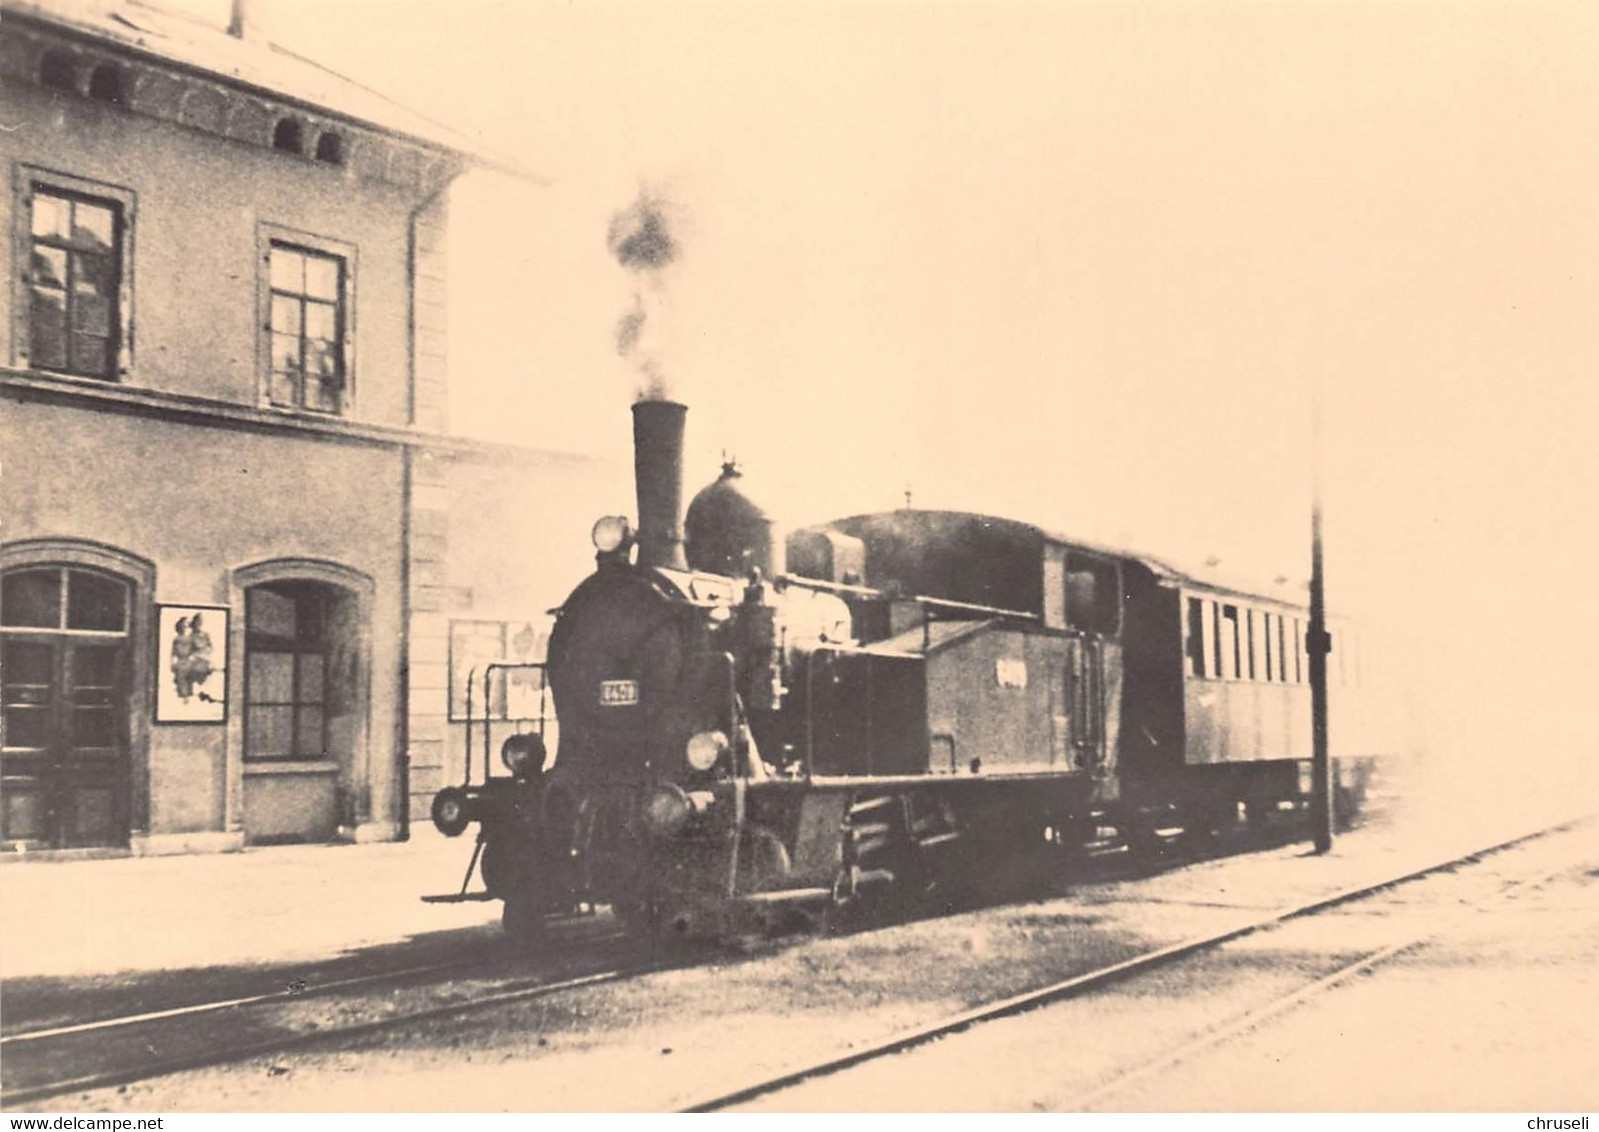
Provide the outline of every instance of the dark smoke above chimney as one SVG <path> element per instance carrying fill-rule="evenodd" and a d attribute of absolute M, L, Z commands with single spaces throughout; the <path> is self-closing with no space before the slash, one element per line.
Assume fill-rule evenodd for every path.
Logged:
<path fill-rule="evenodd" d="M 682 462 L 686 405 L 663 400 L 640 400 L 633 405 L 636 485 L 638 508 L 638 562 L 640 566 L 686 570 L 681 527 L 683 478 Z"/>

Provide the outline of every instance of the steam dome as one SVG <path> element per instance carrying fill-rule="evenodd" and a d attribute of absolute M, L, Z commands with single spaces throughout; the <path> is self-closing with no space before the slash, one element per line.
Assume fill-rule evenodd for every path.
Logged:
<path fill-rule="evenodd" d="M 747 494 L 742 483 L 742 473 L 734 461 L 724 463 L 720 477 L 698 493 L 688 507 L 684 525 L 688 563 L 691 569 L 728 576 L 741 577 L 758 568 L 768 578 L 784 570 L 784 545 L 769 514 Z"/>

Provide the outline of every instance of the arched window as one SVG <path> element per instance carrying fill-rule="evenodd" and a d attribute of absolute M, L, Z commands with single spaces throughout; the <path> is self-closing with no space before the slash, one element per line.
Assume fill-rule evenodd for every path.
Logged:
<path fill-rule="evenodd" d="M 129 105 L 129 85 L 127 73 L 119 66 L 109 63 L 104 63 L 96 67 L 91 74 L 89 92 L 90 96 L 95 99 L 121 106 Z"/>
<path fill-rule="evenodd" d="M 44 55 L 40 64 L 40 81 L 46 88 L 76 94 L 76 69 L 72 58 L 66 52 L 51 50 Z"/>
<path fill-rule="evenodd" d="M 319 760 L 327 757 L 328 664 L 330 649 L 330 617 L 339 593 L 317 582 L 283 582 L 252 587 L 246 593 L 246 650 L 247 672 L 245 755 L 246 760 Z"/>
<path fill-rule="evenodd" d="M 317 142 L 316 155 L 317 160 L 331 164 L 338 165 L 344 165 L 344 144 L 342 136 L 332 131 L 328 131 L 321 134 Z"/>
<path fill-rule="evenodd" d="M 278 121 L 274 129 L 273 140 L 273 149 L 298 154 L 303 154 L 303 130 L 300 122 L 292 118 L 283 118 Z"/>

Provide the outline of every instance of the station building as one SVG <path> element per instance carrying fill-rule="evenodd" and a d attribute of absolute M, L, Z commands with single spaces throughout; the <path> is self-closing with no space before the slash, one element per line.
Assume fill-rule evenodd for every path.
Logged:
<path fill-rule="evenodd" d="M 604 466 L 582 456 L 474 444 L 447 432 L 446 241 L 450 187 L 466 169 L 496 161 L 459 135 L 254 36 L 239 3 L 228 30 L 123 0 L 0 0 L 0 72 L 7 129 L 0 131 L 0 229 L 10 235 L 10 268 L 0 289 L 0 839 L 5 855 L 216 851 L 267 842 L 397 839 L 443 781 L 457 776 L 468 663 L 539 656 L 547 617 L 585 562 L 538 549 L 542 537 L 573 546 L 608 502 Z"/>

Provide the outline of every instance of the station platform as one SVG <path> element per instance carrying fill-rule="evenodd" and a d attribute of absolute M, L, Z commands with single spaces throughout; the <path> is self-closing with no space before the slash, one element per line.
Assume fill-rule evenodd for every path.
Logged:
<path fill-rule="evenodd" d="M 12 861 L 0 868 L 0 980 L 34 978 L 65 979 L 269 964 L 321 962 L 368 949 L 474 930 L 497 934 L 500 903 L 424 904 L 422 896 L 458 892 L 473 846 L 472 834 L 447 839 L 426 823 L 415 823 L 408 842 L 260 847 L 232 853 L 62 861 Z M 1492 794 L 1446 797 L 1423 790 L 1415 795 L 1430 800 L 1340 839 L 1330 859 L 1306 860 L 1307 846 L 1293 845 L 1229 869 L 1237 892 L 1258 873 L 1256 901 L 1270 905 L 1287 877 L 1337 886 L 1384 869 L 1397 870 L 1528 831 L 1550 821 L 1599 810 L 1565 794 L 1512 808 Z M 1298 862 L 1284 873 L 1277 858 Z"/>
<path fill-rule="evenodd" d="M 260 847 L 233 853 L 93 860 L 8 862 L 0 872 L 0 979 L 82 976 L 289 961 L 318 961 L 366 947 L 401 942 L 432 933 L 498 923 L 499 903 L 422 904 L 421 896 L 458 891 L 473 846 L 472 836 L 446 839 L 428 825 L 417 823 L 408 842 Z"/>

